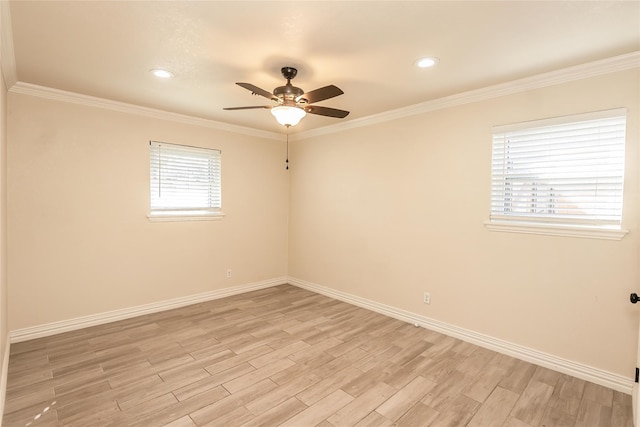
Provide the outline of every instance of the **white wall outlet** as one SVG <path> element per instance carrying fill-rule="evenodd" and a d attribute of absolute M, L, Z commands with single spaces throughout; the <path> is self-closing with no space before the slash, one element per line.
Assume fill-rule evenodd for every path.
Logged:
<path fill-rule="evenodd" d="M 426 304 L 430 304 L 430 293 L 426 292 L 424 292 L 423 301 Z"/>
<path fill-rule="evenodd" d="M 226 277 L 229 278 L 233 277 L 232 276 L 232 271 L 231 269 L 227 269 L 226 273 Z"/>

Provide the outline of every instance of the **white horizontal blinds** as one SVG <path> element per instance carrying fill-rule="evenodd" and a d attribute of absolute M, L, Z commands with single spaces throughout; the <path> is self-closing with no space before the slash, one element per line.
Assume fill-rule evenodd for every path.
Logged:
<path fill-rule="evenodd" d="M 151 141 L 150 146 L 150 179 L 151 211 L 176 210 L 196 210 L 219 211 L 221 207 L 221 152 L 217 150 L 190 147 Z"/>
<path fill-rule="evenodd" d="M 624 109 L 606 111 L 494 128 L 493 138 L 492 167 L 491 220 L 499 220 L 547 222 L 561 224 L 600 226 L 620 226 L 622 213 L 626 113 Z"/>

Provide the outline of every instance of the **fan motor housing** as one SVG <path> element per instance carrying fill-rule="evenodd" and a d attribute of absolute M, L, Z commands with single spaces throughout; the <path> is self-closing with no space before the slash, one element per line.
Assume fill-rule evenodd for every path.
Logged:
<path fill-rule="evenodd" d="M 283 76 L 287 81 L 286 85 L 275 88 L 273 92 L 274 95 L 284 101 L 293 101 L 300 97 L 305 92 L 300 88 L 296 87 L 291 84 L 291 80 L 296 77 L 297 73 L 297 69 L 293 67 L 282 67 L 281 72 Z"/>
<path fill-rule="evenodd" d="M 273 94 L 279 98 L 284 99 L 294 99 L 304 94 L 304 91 L 300 88 L 294 86 L 290 84 L 286 84 L 288 85 L 278 87 L 274 89 Z"/>

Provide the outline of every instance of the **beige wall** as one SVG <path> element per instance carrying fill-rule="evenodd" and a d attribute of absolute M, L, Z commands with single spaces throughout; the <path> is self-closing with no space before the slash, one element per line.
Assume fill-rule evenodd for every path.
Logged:
<path fill-rule="evenodd" d="M 9 96 L 8 173 L 8 273 L 10 306 L 9 327 L 13 330 L 117 310 L 282 277 L 287 274 L 288 175 L 284 168 L 285 146 L 283 142 L 45 99 L 11 92 Z M 149 140 L 222 149 L 223 209 L 227 215 L 222 221 L 149 222 Z M 226 279 L 226 268 L 232 268 L 233 278 Z"/>
<path fill-rule="evenodd" d="M 638 310 L 627 301 L 629 293 L 638 288 L 639 222 L 639 71 L 634 70 L 559 85 L 298 141 L 291 146 L 289 251 L 289 276 L 378 302 L 587 365 L 629 377 L 633 371 L 638 332 Z M 483 227 L 489 211 L 491 126 L 618 107 L 628 107 L 627 152 L 624 225 L 630 232 L 622 241 L 615 241 L 491 232 Z M 431 292 L 431 305 L 422 304 L 423 291 Z"/>

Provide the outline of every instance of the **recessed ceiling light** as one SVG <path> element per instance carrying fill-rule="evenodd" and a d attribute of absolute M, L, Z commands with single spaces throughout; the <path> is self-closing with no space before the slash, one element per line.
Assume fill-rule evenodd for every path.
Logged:
<path fill-rule="evenodd" d="M 173 77 L 174 75 L 173 73 L 167 70 L 161 69 L 153 69 L 149 71 L 155 76 L 159 78 L 163 78 L 165 79 Z"/>
<path fill-rule="evenodd" d="M 438 62 L 438 58 L 430 57 L 424 57 L 426 58 L 421 58 L 415 61 L 415 65 L 419 68 L 427 68 L 435 66 Z"/>

